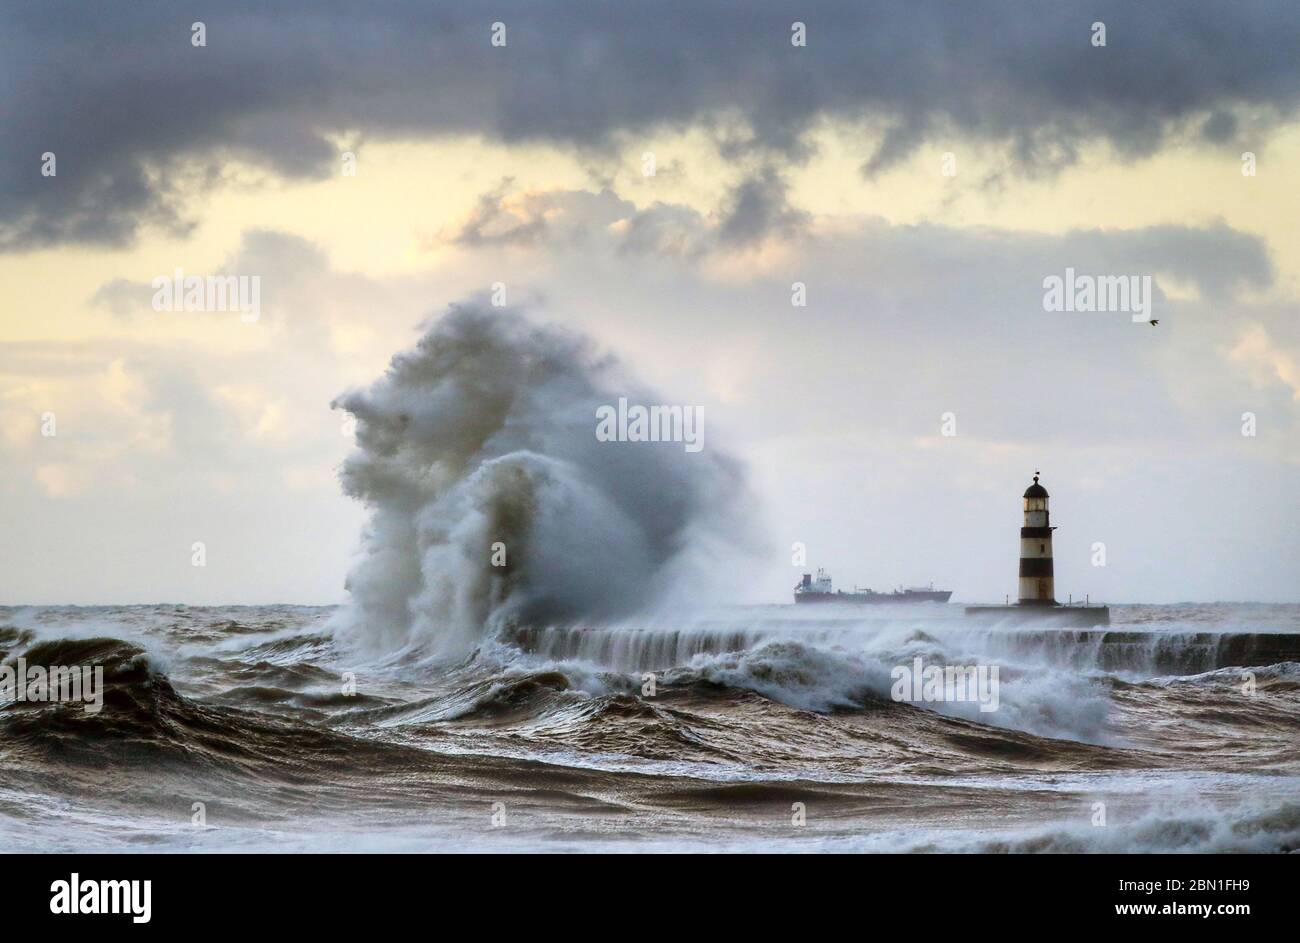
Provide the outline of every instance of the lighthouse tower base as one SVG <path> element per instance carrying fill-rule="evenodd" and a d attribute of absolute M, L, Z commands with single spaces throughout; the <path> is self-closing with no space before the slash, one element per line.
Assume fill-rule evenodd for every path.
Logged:
<path fill-rule="evenodd" d="M 966 617 L 990 623 L 1008 621 L 1046 626 L 1072 627 L 1110 625 L 1109 607 L 1102 605 L 978 605 L 965 607 Z"/>

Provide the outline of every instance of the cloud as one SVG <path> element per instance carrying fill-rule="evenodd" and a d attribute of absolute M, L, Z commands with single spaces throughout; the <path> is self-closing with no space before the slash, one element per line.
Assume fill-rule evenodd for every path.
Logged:
<path fill-rule="evenodd" d="M 1273 383 L 1280 383 L 1289 391 L 1293 400 L 1300 401 L 1300 358 L 1294 353 L 1286 350 L 1270 336 L 1268 331 L 1260 324 L 1253 324 L 1242 332 L 1239 340 L 1229 353 L 1229 360 L 1247 367 L 1258 386 L 1265 387 Z"/>
<path fill-rule="evenodd" d="M 1023 173 L 1069 164 L 1084 141 L 1105 140 L 1126 158 L 1150 154 L 1177 133 L 1226 144 L 1291 117 L 1300 101 L 1300 7 L 1268 2 L 1160 4 L 1097 2 L 1085 14 L 1065 5 L 1028 9 L 1018 0 L 955 6 L 945 2 L 825 3 L 798 12 L 809 30 L 806 49 L 790 45 L 791 11 L 782 4 L 671 3 L 654 5 L 577 2 L 557 7 L 505 0 L 492 10 L 414 2 L 369 5 L 335 2 L 264 5 L 247 0 L 184 16 L 169 4 L 144 1 L 97 12 L 69 3 L 9 4 L 0 18 L 0 95 L 11 104 L 0 151 L 0 251 L 67 242 L 122 246 L 148 224 L 184 234 L 191 225 L 182 195 L 234 156 L 288 179 L 322 177 L 336 168 L 337 140 L 477 135 L 506 144 L 541 142 L 611 155 L 630 136 L 701 126 L 714 135 L 724 155 L 760 154 L 765 162 L 798 161 L 809 153 L 808 131 L 824 119 L 865 125 L 883 133 L 879 149 L 862 157 L 868 174 L 886 170 L 933 136 L 957 136 L 1005 145 Z M 1088 40 L 1093 19 L 1107 23 L 1108 46 L 1094 49 Z M 208 46 L 191 46 L 189 21 L 203 15 Z M 41 177 L 39 157 L 48 150 L 58 154 L 58 176 Z M 507 47 L 488 44 L 492 20 L 507 24 Z"/>
<path fill-rule="evenodd" d="M 263 276 L 267 313 L 255 326 L 220 317 L 167 321 L 176 336 L 154 335 L 153 312 L 91 328 L 122 339 L 0 344 L 0 466 L 15 539 L 0 557 L 18 598 L 95 601 L 170 598 L 212 601 L 337 598 L 361 515 L 327 480 L 352 436 L 326 405 L 339 390 L 381 375 L 393 352 L 411 346 L 413 324 L 449 299 L 473 294 L 499 276 L 507 252 L 512 297 L 529 291 L 548 300 L 535 316 L 585 332 L 657 388 L 705 409 L 710 438 L 745 460 L 779 540 L 802 541 L 844 575 L 882 581 L 941 578 L 970 598 L 998 598 L 1014 585 L 1016 498 L 1037 461 L 1059 486 L 1064 541 L 1077 541 L 1081 555 L 1059 559 L 1085 561 L 1090 540 L 1105 540 L 1129 562 L 1100 573 L 1077 561 L 1069 589 L 1139 599 L 1246 593 L 1276 598 L 1294 597 L 1296 454 L 1300 404 L 1270 365 L 1271 351 L 1300 352 L 1295 306 L 1257 297 L 1274 276 L 1263 240 L 1221 224 L 1045 233 L 889 223 L 877 218 L 817 220 L 772 265 L 750 265 L 742 278 L 717 276 L 719 262 L 750 255 L 717 248 L 716 231 L 723 217 L 662 203 L 637 206 L 615 191 L 509 191 L 499 199 L 507 213 L 546 221 L 536 242 L 465 245 L 420 275 L 364 278 L 290 232 L 250 231 L 221 266 Z M 1125 314 L 1045 312 L 1041 279 L 1066 267 L 1093 273 L 1146 272 L 1184 290 L 1158 299 L 1159 328 L 1132 324 Z M 788 554 L 776 554 L 769 570 L 735 570 L 747 593 L 776 601 L 790 585 Z M 209 542 L 210 566 L 197 572 L 188 562 L 191 541 Z M 333 343 L 343 328 L 373 332 L 355 351 Z M 1249 409 L 1259 416 L 1259 437 L 1240 435 L 1240 415 Z M 57 412 L 59 437 L 40 438 L 40 415 Z M 40 546 L 57 548 L 59 566 L 33 567 Z M 807 283 L 808 307 L 791 307 L 790 282 Z M 958 437 L 940 438 L 940 415 L 956 412 Z M 698 252 L 661 251 L 675 231 Z M 1255 323 L 1267 336 L 1229 356 Z M 92 516 L 98 539 L 76 557 Z M 1264 520 L 1250 510 L 1262 501 L 1282 510 Z M 1212 549 L 1225 540 L 1246 550 L 1225 557 Z M 1169 561 L 1159 575 L 1141 564 L 1150 557 Z M 129 272 L 147 294 L 150 272 Z M 413 418 L 431 406 L 413 393 Z M 93 470 L 91 481 L 69 474 L 72 466 Z"/>
<path fill-rule="evenodd" d="M 323 248 L 300 236 L 279 230 L 251 229 L 244 232 L 238 244 L 214 271 L 196 271 L 181 267 L 184 276 L 255 277 L 259 278 L 259 315 L 256 326 L 242 323 L 241 314 L 235 311 L 158 312 L 153 309 L 154 277 L 174 278 L 174 268 L 139 279 L 117 278 L 101 284 L 89 299 L 90 304 L 105 309 L 129 324 L 200 321 L 224 326 L 247 334 L 260 330 L 290 333 L 302 346 L 331 346 L 341 354 L 374 333 L 375 322 L 385 319 L 391 306 L 390 292 L 378 282 L 363 275 L 335 270 Z"/>
<path fill-rule="evenodd" d="M 1227 403 L 1263 409 L 1244 372 L 1225 361 L 1244 324 L 1259 321 L 1275 339 L 1294 311 L 1268 299 L 1277 276 L 1264 239 L 1223 223 L 1073 230 L 1059 233 L 930 224 L 898 225 L 876 217 L 814 218 L 799 237 L 775 243 L 780 252 L 738 251 L 718 238 L 726 212 L 705 214 L 662 202 L 639 207 L 608 190 L 578 198 L 567 190 L 527 198 L 548 208 L 545 231 L 560 236 L 523 245 L 480 245 L 457 255 L 438 291 L 473 291 L 497 278 L 508 250 L 512 285 L 527 285 L 536 296 L 570 307 L 582 328 L 661 370 L 654 382 L 710 400 L 721 389 L 736 427 L 756 442 L 797 428 L 817 442 L 855 429 L 898 447 L 938 432 L 938 415 L 959 409 L 964 438 L 1024 447 L 1079 442 L 1120 450 L 1159 440 L 1195 450 L 1199 441 L 1217 441 L 1204 423 Z M 1086 275 L 1153 276 L 1155 328 L 1134 324 L 1128 312 L 1051 312 L 1044 310 L 1043 278 L 1071 269 Z M 1300 421 L 1290 402 L 1275 404 L 1274 429 Z M 808 306 L 791 307 L 791 283 L 806 284 Z"/>
<path fill-rule="evenodd" d="M 1265 289 L 1274 282 L 1275 270 L 1263 240 L 1259 236 L 1234 229 L 1220 220 L 1208 226 L 1160 225 L 1128 230 L 1091 230 L 1074 232 L 1064 244 L 1070 247 L 1069 251 L 1090 259 L 1091 270 L 1075 266 L 1078 271 L 1113 274 L 1163 274 L 1194 284 L 1202 297 L 1215 301 L 1222 301 L 1248 289 Z M 1062 253 L 1061 265 L 1073 265 L 1066 253 Z"/>
<path fill-rule="evenodd" d="M 533 246 L 544 242 L 550 245 L 581 240 L 635 214 L 635 205 L 621 199 L 608 188 L 597 193 L 584 190 L 553 190 L 522 193 L 512 192 L 513 178 L 504 178 L 498 187 L 480 196 L 468 218 L 453 232 L 447 241 L 465 247 Z"/>
<path fill-rule="evenodd" d="M 719 227 L 718 238 L 723 245 L 743 247 L 758 243 L 773 233 L 789 236 L 801 230 L 811 219 L 810 215 L 789 206 L 787 185 L 775 168 L 767 167 L 743 180 L 733 191 Z"/>
<path fill-rule="evenodd" d="M 90 305 L 105 308 L 118 318 L 126 319 L 143 311 L 150 311 L 152 290 L 149 284 L 137 282 L 124 278 L 117 278 L 101 285 L 90 298 Z"/>
<path fill-rule="evenodd" d="M 602 244 L 624 254 L 652 254 L 693 259 L 711 251 L 747 249 L 774 237 L 795 238 L 805 233 L 813 217 L 789 205 L 787 184 L 777 171 L 769 167 L 748 175 L 726 194 L 723 202 L 709 218 L 685 205 L 656 201 L 642 210 L 607 187 L 598 192 L 572 189 L 512 192 L 512 178 L 506 178 L 496 188 L 480 196 L 469 216 L 440 241 L 471 249 L 518 247 L 553 251 L 576 245 Z M 105 286 L 104 293 L 111 296 L 114 286 Z"/>

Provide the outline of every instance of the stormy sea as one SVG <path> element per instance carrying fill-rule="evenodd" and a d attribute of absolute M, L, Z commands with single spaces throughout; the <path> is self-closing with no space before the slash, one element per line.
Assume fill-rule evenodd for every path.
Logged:
<path fill-rule="evenodd" d="M 1275 658 L 1300 628 L 1298 606 L 1193 605 L 1116 607 L 1108 630 L 972 627 L 940 605 L 884 612 L 796 612 L 794 605 L 747 607 L 636 622 L 502 633 L 451 662 L 414 645 L 379 657 L 366 654 L 337 628 L 338 610 L 289 606 L 201 608 L 171 606 L 0 609 L 0 650 L 6 663 L 105 666 L 102 707 L 91 713 L 83 704 L 10 702 L 0 707 L 0 828 L 7 848 L 49 851 L 669 850 L 1287 852 L 1300 847 L 1300 664 Z M 891 670 L 920 657 L 927 663 L 1000 665 L 999 709 L 982 713 L 975 703 L 898 703 L 891 698 Z"/>
<path fill-rule="evenodd" d="M 1291 852 L 1300 847 L 1300 605 L 1115 605 L 1104 629 L 969 623 L 957 604 L 854 607 L 730 604 L 727 587 L 700 583 L 727 554 L 765 553 L 744 471 L 719 430 L 706 426 L 697 452 L 672 441 L 607 441 L 593 434 L 593 418 L 614 402 L 667 403 L 581 336 L 471 303 L 452 307 L 371 386 L 345 391 L 333 404 L 356 420 L 356 448 L 338 471 L 344 492 L 369 510 L 340 607 L 11 607 L 0 609 L 0 674 L 87 667 L 81 700 L 8 695 L 0 700 L 0 836 L 8 848 L 50 851 L 436 851 L 440 850 L 755 851 Z M 988 682 L 974 698 L 899 691 L 902 676 L 919 666 L 972 667 Z"/>

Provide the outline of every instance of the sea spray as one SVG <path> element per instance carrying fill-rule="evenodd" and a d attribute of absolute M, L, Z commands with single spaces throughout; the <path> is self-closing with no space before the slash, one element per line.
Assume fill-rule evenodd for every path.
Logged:
<path fill-rule="evenodd" d="M 466 301 L 432 323 L 413 350 L 394 356 L 386 375 L 366 389 L 349 391 L 331 404 L 355 416 L 357 449 L 345 462 L 340 475 L 346 493 L 370 506 L 360 556 L 347 580 L 353 601 L 344 619 L 362 641 L 385 650 L 416 644 L 456 656 L 473 650 L 487 634 L 506 624 L 558 624 L 623 617 L 667 598 L 672 588 L 702 569 L 702 553 L 747 543 L 746 491 L 741 465 L 714 445 L 695 453 L 666 442 L 601 441 L 594 433 L 597 408 L 625 397 L 638 402 L 665 401 L 631 378 L 614 358 L 598 353 L 590 341 L 571 331 L 534 324 L 515 312 Z"/>
<path fill-rule="evenodd" d="M 779 607 L 746 607 L 698 618 L 688 612 L 641 617 L 612 625 L 518 629 L 505 636 L 534 658 L 537 666 L 566 672 L 574 665 L 607 667 L 637 677 L 652 671 L 666 687 L 703 683 L 756 693 L 799 709 L 825 713 L 841 709 L 854 710 L 897 700 L 898 667 L 935 666 L 946 681 L 948 668 L 984 666 L 990 685 L 996 675 L 998 688 L 976 688 L 986 692 L 984 697 L 926 699 L 923 680 L 905 700 L 912 706 L 997 727 L 1087 743 L 1110 743 L 1108 690 L 1103 680 L 1073 667 L 1054 664 L 1038 652 L 1008 658 L 989 631 L 972 632 L 959 614 L 935 613 L 921 617 L 903 612 L 906 606 L 864 617 L 856 613 L 829 614 L 797 612 L 787 617 Z"/>

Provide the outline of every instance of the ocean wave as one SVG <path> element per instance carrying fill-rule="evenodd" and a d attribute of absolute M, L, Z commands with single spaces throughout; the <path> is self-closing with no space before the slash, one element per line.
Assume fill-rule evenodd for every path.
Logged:
<path fill-rule="evenodd" d="M 190 799 L 211 802 L 223 829 L 234 815 L 257 834 L 298 827 L 322 835 L 348 830 L 373 839 L 373 821 L 428 822 L 433 806 L 474 824 L 498 798 L 544 825 L 529 840 L 545 847 L 547 828 L 585 836 L 594 807 L 646 843 L 661 835 L 645 823 L 678 820 L 688 843 L 747 846 L 796 801 L 808 804 L 810 827 L 790 847 L 864 851 L 1287 851 L 1295 849 L 1300 664 L 1289 662 L 1180 675 L 1109 669 L 1095 656 L 1068 665 L 1043 648 L 1010 648 L 992 633 L 927 613 L 828 618 L 761 607 L 691 620 L 670 614 L 603 625 L 557 626 L 484 635 L 470 654 L 450 660 L 436 645 L 419 644 L 368 656 L 322 629 L 329 612 L 176 612 L 172 606 L 123 611 L 35 612 L 0 632 L 4 661 L 105 666 L 105 707 L 95 716 L 72 704 L 0 704 L 0 803 L 60 828 L 62 809 L 80 808 L 76 834 L 102 839 L 101 819 L 150 832 L 154 819 L 187 829 Z M 894 670 L 924 664 L 998 666 L 998 707 L 986 712 L 973 702 L 895 702 Z M 1091 827 L 1086 812 L 1094 795 L 1109 804 L 1110 825 Z M 233 620 L 263 628 L 256 632 L 211 629 Z"/>
<path fill-rule="evenodd" d="M 1300 802 L 1287 802 L 1271 807 L 1257 804 L 1229 809 L 1189 798 L 1184 804 L 1145 812 L 1131 821 L 1112 821 L 1104 826 L 1095 826 L 1086 821 L 1025 828 L 1000 835 L 960 830 L 937 836 L 919 838 L 888 833 L 853 843 L 856 850 L 959 853 L 1166 854 L 1271 854 L 1300 852 Z"/>
<path fill-rule="evenodd" d="M 356 450 L 342 465 L 344 490 L 371 508 L 360 556 L 348 579 L 352 602 L 337 624 L 376 650 L 396 650 L 416 640 L 462 656 L 507 621 L 537 624 L 617 617 L 646 608 L 687 574 L 698 580 L 699 567 L 689 566 L 690 550 L 702 544 L 736 547 L 749 532 L 744 475 L 738 462 L 716 446 L 694 455 L 677 442 L 599 442 L 594 434 L 597 408 L 625 397 L 648 403 L 664 401 L 627 375 L 619 364 L 577 333 L 532 324 L 518 314 L 467 301 L 432 323 L 415 349 L 395 356 L 386 374 L 366 389 L 347 392 L 333 403 L 357 418 Z"/>
<path fill-rule="evenodd" d="M 369 743 L 302 720 L 293 722 L 180 695 L 156 658 L 131 642 L 113 638 L 47 638 L 33 643 L 21 655 L 28 665 L 103 668 L 102 704 L 90 711 L 84 701 L 12 701 L 0 706 L 0 747 L 11 762 L 34 763 L 40 768 L 63 766 L 98 768 L 110 763 L 119 770 L 156 770 L 167 764 L 234 772 L 278 773 L 307 765 L 352 764 L 385 748 L 383 744 Z"/>
<path fill-rule="evenodd" d="M 791 641 L 767 642 L 747 651 L 695 656 L 688 665 L 665 672 L 664 681 L 668 686 L 704 682 L 728 687 L 750 690 L 794 707 L 825 714 L 838 709 L 860 709 L 872 703 L 895 703 L 895 669 L 911 670 L 916 658 L 928 666 L 978 665 L 964 653 L 954 656 L 934 647 L 931 637 L 919 634 L 907 637 L 905 645 L 888 653 L 825 649 Z M 1106 742 L 1109 705 L 1106 687 L 1092 679 L 1081 678 L 1048 669 L 998 666 L 996 702 L 906 700 L 905 704 L 945 715 L 1048 737 L 1070 739 L 1088 743 Z"/>

